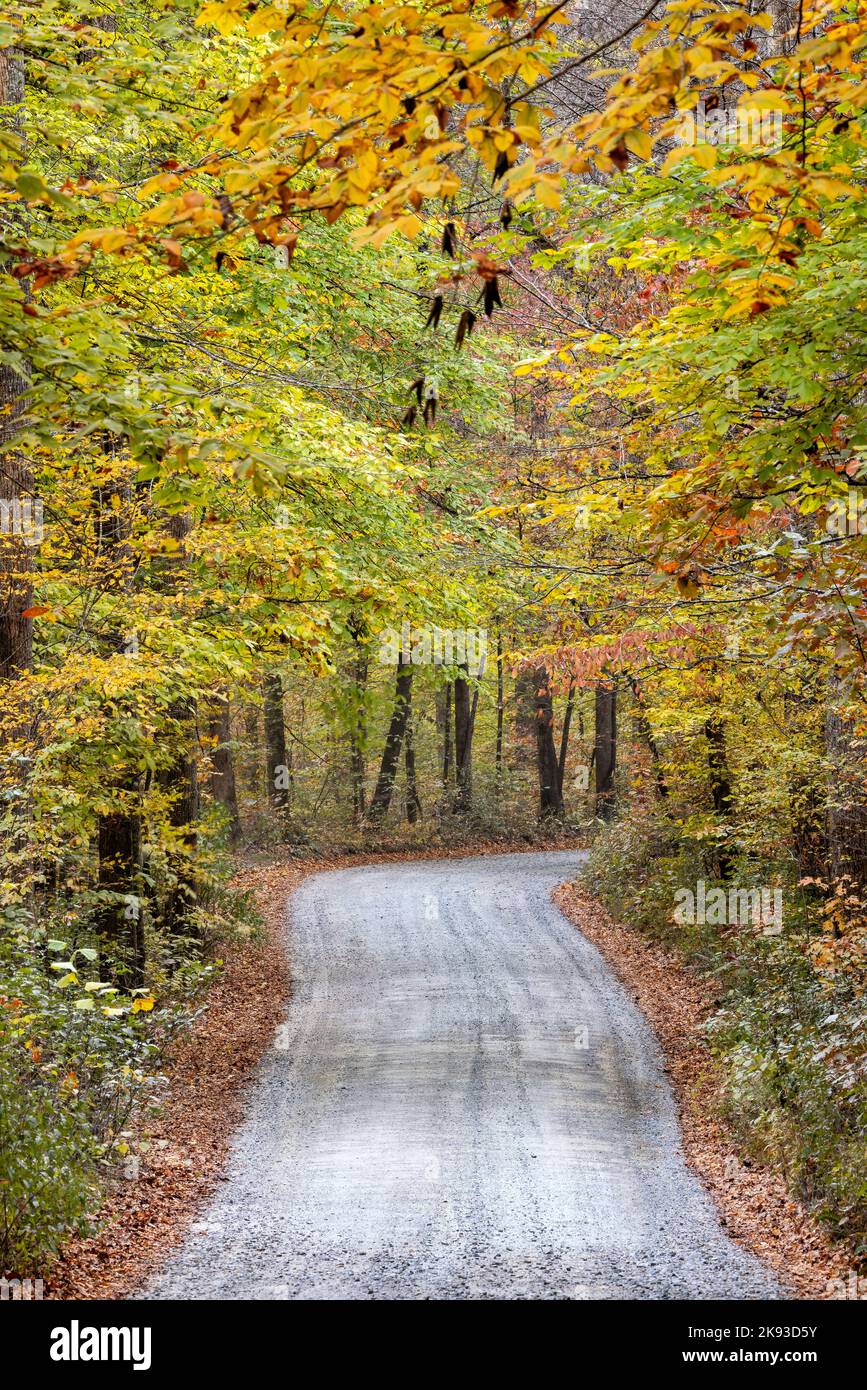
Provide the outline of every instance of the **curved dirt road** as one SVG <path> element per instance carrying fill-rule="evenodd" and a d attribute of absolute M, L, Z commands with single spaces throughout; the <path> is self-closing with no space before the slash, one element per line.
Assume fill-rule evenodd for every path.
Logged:
<path fill-rule="evenodd" d="M 236 1137 L 227 1180 L 197 1227 L 151 1287 L 150 1298 L 700 1298 L 781 1296 L 770 1273 L 723 1234 L 709 1200 L 681 1159 L 674 1106 L 650 1029 L 596 950 L 551 904 L 550 890 L 577 869 L 576 852 L 549 852 L 361 867 L 316 875 L 294 894 L 287 942 L 295 981 L 289 1014 L 250 1094 L 248 1117 Z"/>

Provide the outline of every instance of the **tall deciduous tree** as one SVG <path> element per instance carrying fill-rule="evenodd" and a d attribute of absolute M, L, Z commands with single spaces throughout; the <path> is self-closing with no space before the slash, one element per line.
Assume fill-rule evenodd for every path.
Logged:
<path fill-rule="evenodd" d="M 376 785 L 368 813 L 368 820 L 371 825 L 378 825 L 384 820 L 389 808 L 394 788 L 397 770 L 411 706 L 412 666 L 401 651 L 398 657 L 394 702 L 391 719 L 385 742 Z"/>
<path fill-rule="evenodd" d="M 287 835 L 289 828 L 289 813 L 291 798 L 291 774 L 287 752 L 282 680 L 279 672 L 269 672 L 263 682 L 264 706 L 264 728 L 267 784 L 269 801 L 276 818 L 281 835 Z"/>
<path fill-rule="evenodd" d="M 453 686 L 454 693 L 456 792 L 453 807 L 458 814 L 467 815 L 472 807 L 473 784 L 472 769 L 472 744 L 477 693 L 472 695 L 465 667 L 462 674 L 456 677 Z"/>
<path fill-rule="evenodd" d="M 239 840 L 241 833 L 236 784 L 235 761 L 233 753 L 231 719 L 232 710 L 228 696 L 221 696 L 216 699 L 209 730 L 213 745 L 211 752 L 212 772 L 210 782 L 211 792 L 216 802 L 222 807 L 225 814 L 231 843 L 235 843 Z"/>
<path fill-rule="evenodd" d="M 616 811 L 615 778 L 617 747 L 617 692 L 614 683 L 597 684 L 595 695 L 595 740 L 594 751 L 596 814 L 602 820 L 611 820 Z"/>
<path fill-rule="evenodd" d="M 559 817 L 563 810 L 560 770 L 554 741 L 553 724 L 554 720 L 553 699 L 548 670 L 543 666 L 538 666 L 534 672 L 535 692 L 535 715 L 536 745 L 540 800 L 539 801 L 541 818 Z"/>

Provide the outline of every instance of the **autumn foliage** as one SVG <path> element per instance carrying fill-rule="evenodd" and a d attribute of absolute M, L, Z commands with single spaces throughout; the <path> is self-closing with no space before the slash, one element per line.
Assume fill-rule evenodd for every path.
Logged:
<path fill-rule="evenodd" d="M 597 889 L 620 914 L 678 944 L 723 983 L 716 1041 L 730 1063 L 732 1121 L 848 1241 L 864 1240 L 865 1057 L 860 1033 L 867 934 L 865 364 L 867 5 L 854 0 L 803 5 L 793 19 L 695 0 L 623 8 L 622 27 L 581 5 L 435 0 L 399 5 L 180 0 L 104 12 L 74 0 L 10 5 L 0 25 L 0 913 L 0 1088 L 30 1094 L 36 1147 L 61 1103 L 49 1230 L 25 1229 L 26 1172 L 0 1221 L 0 1266 L 32 1263 L 90 1208 L 95 1165 L 124 1161 L 166 1046 L 209 979 L 220 938 L 250 931 L 248 907 L 224 888 L 237 845 L 410 844 L 579 829 L 593 836 Z M 676 887 L 699 880 L 783 889 L 786 927 L 778 940 L 739 923 L 677 939 L 670 914 Z M 413 658 L 432 631 L 486 633 L 486 660 Z M 383 661 L 383 634 L 407 627 L 406 650 Z M 86 1135 L 86 1162 L 66 1183 L 56 1177 Z"/>

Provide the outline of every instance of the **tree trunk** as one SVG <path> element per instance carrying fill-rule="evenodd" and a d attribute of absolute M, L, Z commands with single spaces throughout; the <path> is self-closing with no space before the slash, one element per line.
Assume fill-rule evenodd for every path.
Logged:
<path fill-rule="evenodd" d="M 553 698 L 548 671 L 544 666 L 539 666 L 534 671 L 536 748 L 540 791 L 539 814 L 543 820 L 561 816 L 563 809 L 558 763 L 553 734 Z"/>
<path fill-rule="evenodd" d="M 597 685 L 595 693 L 595 739 L 594 756 L 596 796 L 595 801 L 596 816 L 605 821 L 612 820 L 616 810 L 615 785 L 616 751 L 616 686 Z"/>
<path fill-rule="evenodd" d="M 197 763 L 196 701 L 192 696 L 178 698 L 169 708 L 169 716 L 178 724 L 180 737 L 176 756 L 162 779 L 170 796 L 169 825 L 178 832 L 178 849 L 169 857 L 174 879 L 169 889 L 164 909 L 164 922 L 172 934 L 185 934 L 191 932 L 191 914 L 197 903 L 197 891 L 195 873 L 195 854 L 197 846 L 196 824 L 199 816 L 199 795 Z M 177 552 L 167 558 L 166 587 L 174 593 L 187 576 L 188 562 L 185 542 L 193 528 L 193 515 L 187 511 L 168 516 L 167 532 L 178 544 Z"/>
<path fill-rule="evenodd" d="M 366 806 L 365 787 L 365 747 L 366 739 L 365 694 L 368 677 L 369 661 L 367 650 L 359 646 L 353 662 L 353 708 L 351 714 L 350 751 L 350 768 L 352 789 L 353 815 L 356 824 L 361 824 L 364 819 Z"/>
<path fill-rule="evenodd" d="M 452 682 L 447 682 L 444 694 L 443 743 L 442 781 L 444 788 L 449 789 L 451 777 L 452 753 L 452 693 L 453 689 Z"/>
<path fill-rule="evenodd" d="M 472 809 L 472 745 L 473 727 L 477 695 L 471 700 L 469 684 L 465 677 L 459 676 L 454 683 L 455 741 L 456 774 L 457 788 L 454 804 L 454 812 L 466 815 Z"/>
<path fill-rule="evenodd" d="M 264 700 L 264 735 L 269 802 L 277 818 L 281 836 L 287 835 L 291 787 L 291 772 L 287 755 L 283 701 L 283 688 L 280 673 L 271 673 L 266 676 L 263 684 Z"/>
<path fill-rule="evenodd" d="M 409 824 L 415 824 L 421 817 L 421 805 L 418 792 L 415 759 L 415 754 L 413 734 L 413 723 L 410 686 L 407 693 L 407 702 L 404 747 L 406 783 L 406 814 Z"/>
<path fill-rule="evenodd" d="M 720 876 L 724 879 L 729 878 L 733 867 L 733 857 L 731 845 L 731 818 L 733 799 L 727 757 L 724 728 L 718 717 L 713 715 L 705 724 L 705 736 L 707 741 L 710 788 L 714 811 L 723 829 L 717 852 Z"/>
<path fill-rule="evenodd" d="M 368 822 L 372 825 L 379 825 L 387 814 L 391 801 L 411 699 L 412 666 L 401 653 L 398 660 L 394 706 L 383 752 L 377 782 L 368 815 Z"/>
<path fill-rule="evenodd" d="M 195 746 L 195 701 L 188 699 L 175 701 L 169 709 L 169 716 L 181 726 L 178 755 L 161 780 L 171 797 L 169 812 L 169 825 L 178 832 L 178 849 L 169 856 L 174 879 L 167 894 L 163 916 L 166 927 L 172 934 L 191 934 L 191 914 L 197 903 L 197 895 L 194 862 L 197 840 L 196 824 L 199 816 L 199 796 Z"/>
<path fill-rule="evenodd" d="M 502 637 L 501 631 L 498 626 L 497 635 L 497 709 L 495 755 L 495 771 L 496 783 L 499 788 L 502 779 L 503 763 L 503 733 L 504 711 L 504 683 Z"/>
<path fill-rule="evenodd" d="M 211 721 L 210 730 L 212 738 L 216 740 L 211 755 L 212 764 L 211 791 L 215 801 L 224 809 L 231 843 L 236 844 L 240 836 L 241 830 L 238 807 L 234 759 L 231 747 L 231 709 L 228 697 L 221 697 Z"/>
<path fill-rule="evenodd" d="M 558 761 L 558 778 L 561 800 L 563 793 L 565 772 L 570 732 L 575 700 L 575 684 L 574 677 L 570 677 L 567 699 L 561 733 L 560 746 Z"/>
<path fill-rule="evenodd" d="M 639 684 L 635 679 L 630 679 L 630 685 L 636 702 L 635 721 L 635 729 L 647 747 L 651 758 L 656 794 L 661 801 L 667 799 L 669 793 L 660 755 L 650 722 L 645 709 L 643 693 Z"/>
<path fill-rule="evenodd" d="M 532 670 L 522 669 L 517 674 L 514 687 L 515 705 L 515 736 L 520 744 L 524 744 L 525 759 L 528 763 L 532 754 L 526 751 L 526 741 L 532 736 L 535 740 L 535 674 Z"/>
<path fill-rule="evenodd" d="M 141 898 L 140 865 L 141 820 L 140 815 L 140 779 L 135 766 L 128 766 L 118 777 L 113 788 L 117 796 L 118 808 L 100 818 L 98 830 L 99 857 L 98 884 L 118 895 L 114 904 L 109 903 L 100 914 L 99 926 L 109 950 L 126 962 L 128 978 L 123 982 L 136 988 L 142 984 L 146 962 Z M 112 558 L 111 568 L 117 574 L 111 585 L 121 613 L 128 597 L 131 583 L 131 567 L 128 562 L 132 484 L 131 474 L 104 490 L 99 487 L 94 490 L 95 528 L 101 548 Z M 120 627 L 113 632 L 108 660 L 114 662 L 136 659 L 127 644 L 127 633 Z M 104 442 L 105 453 L 113 451 L 116 441 L 109 435 Z M 123 717 L 124 707 L 117 712 Z"/>
<path fill-rule="evenodd" d="M 140 867 L 140 821 L 138 816 L 125 808 L 100 817 L 98 832 L 98 890 L 112 896 L 98 910 L 96 924 L 100 942 L 101 978 L 127 989 L 141 987 L 144 982 L 145 960 L 144 933 L 138 878 Z M 117 789 L 120 797 L 138 794 L 138 783 L 131 778 Z"/>
<path fill-rule="evenodd" d="M 263 790 L 267 796 L 267 788 L 262 785 L 263 770 L 266 765 L 263 749 L 260 710 L 257 704 L 250 702 L 245 704 L 244 713 L 244 724 L 245 748 L 243 760 L 244 780 L 251 792 L 257 809 L 261 804 Z"/>

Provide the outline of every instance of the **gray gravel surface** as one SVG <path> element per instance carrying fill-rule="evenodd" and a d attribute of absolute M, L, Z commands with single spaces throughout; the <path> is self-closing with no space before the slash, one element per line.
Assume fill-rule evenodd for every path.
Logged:
<path fill-rule="evenodd" d="M 287 1015 L 249 1093 L 247 1117 L 236 1135 L 227 1176 L 210 1206 L 149 1290 L 148 1297 L 185 1299 L 480 1298 L 660 1299 L 781 1296 L 770 1272 L 723 1233 L 710 1200 L 683 1161 L 673 1101 L 651 1029 L 598 952 L 553 905 L 549 892 L 576 872 L 582 855 L 569 851 L 374 865 L 324 873 L 306 880 L 291 898 L 286 940 L 295 985 Z"/>

